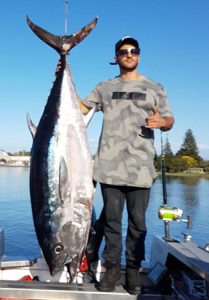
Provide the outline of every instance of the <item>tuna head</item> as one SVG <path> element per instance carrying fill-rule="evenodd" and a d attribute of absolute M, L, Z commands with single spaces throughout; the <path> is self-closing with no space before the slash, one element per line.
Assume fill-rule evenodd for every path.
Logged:
<path fill-rule="evenodd" d="M 78 268 L 79 268 L 82 255 L 84 251 L 81 246 L 85 244 L 85 241 L 83 244 L 83 236 L 81 236 L 79 228 L 75 228 L 75 224 L 74 226 L 71 221 L 63 226 L 58 228 L 58 231 L 47 238 L 46 234 L 43 240 L 42 249 L 51 274 L 53 276 L 59 272 L 63 270 L 64 266 L 67 266 L 69 272 L 72 280 L 76 274 Z"/>
<path fill-rule="evenodd" d="M 33 213 L 35 210 L 34 216 L 35 226 L 38 239 L 42 252 L 47 263 L 52 276 L 63 270 L 66 265 L 72 281 L 79 268 L 81 260 L 85 251 L 88 239 L 91 220 L 91 204 L 92 200 L 88 196 L 84 199 L 78 195 L 76 197 L 72 197 L 68 200 L 74 201 L 74 205 L 70 205 L 66 196 L 64 203 L 57 201 L 56 208 L 53 212 L 52 206 L 48 205 L 44 205 L 40 210 L 35 207 Z M 62 189 L 65 188 L 62 184 Z M 93 190 L 91 197 L 93 196 Z"/>

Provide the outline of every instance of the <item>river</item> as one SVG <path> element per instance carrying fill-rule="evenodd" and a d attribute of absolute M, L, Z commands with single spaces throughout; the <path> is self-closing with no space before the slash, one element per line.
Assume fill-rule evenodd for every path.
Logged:
<path fill-rule="evenodd" d="M 25 167 L 6 167 L 0 166 L 0 228 L 4 228 L 5 242 L 5 255 L 7 260 L 27 258 L 30 259 L 40 256 L 40 252 L 36 237 L 34 230 L 30 201 L 29 190 L 29 168 Z M 181 239 L 183 238 L 182 232 L 187 232 L 192 235 L 192 240 L 202 247 L 209 241 L 208 231 L 209 225 L 209 216 L 208 212 L 209 206 L 209 179 L 194 177 L 167 177 L 167 184 L 168 204 L 172 207 L 177 207 L 184 210 L 184 218 L 186 219 L 188 215 L 192 216 L 193 227 L 189 232 L 188 230 L 185 222 L 170 222 L 170 237 Z M 157 178 L 152 188 L 149 206 L 147 212 L 147 224 L 148 232 L 146 242 L 146 247 L 147 259 L 149 256 L 153 235 L 164 236 L 164 224 L 158 217 L 158 208 L 163 202 L 161 178 Z M 102 200 L 98 184 L 95 196 L 94 203 L 97 215 L 99 215 L 102 207 Z M 124 210 L 123 221 L 123 236 L 125 240 L 127 225 L 127 217 L 126 210 Z"/>

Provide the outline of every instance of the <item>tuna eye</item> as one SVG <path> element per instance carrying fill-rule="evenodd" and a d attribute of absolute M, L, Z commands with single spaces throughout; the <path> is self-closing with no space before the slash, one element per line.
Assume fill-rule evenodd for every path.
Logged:
<path fill-rule="evenodd" d="M 54 249 L 55 254 L 58 255 L 60 254 L 63 249 L 63 246 L 61 245 L 57 245 Z"/>

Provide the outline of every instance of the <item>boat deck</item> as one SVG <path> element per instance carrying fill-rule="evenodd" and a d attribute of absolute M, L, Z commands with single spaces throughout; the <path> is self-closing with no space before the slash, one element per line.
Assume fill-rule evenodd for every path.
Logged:
<path fill-rule="evenodd" d="M 141 273 L 141 277 L 144 287 L 144 294 L 136 296 L 128 294 L 123 286 L 123 281 L 121 286 L 117 286 L 115 291 L 110 293 L 106 293 L 97 291 L 95 287 L 95 283 L 85 282 L 81 285 L 62 283 L 42 282 L 36 281 L 26 282 L 22 282 L 3 280 L 0 281 L 0 297 L 8 298 L 35 299 L 48 299 L 52 300 L 56 299 L 62 300 L 66 299 L 79 300 L 105 300 L 109 299 L 113 300 L 142 299 L 164 299 L 168 300 L 175 299 L 172 295 L 166 295 L 162 288 L 163 287 L 154 287 L 145 274 Z"/>
<path fill-rule="evenodd" d="M 67 282 L 58 282 L 57 279 L 51 280 L 46 272 L 46 266 L 39 261 L 22 261 L 14 265 L 14 262 L 8 262 L 0 261 L 0 298 L 39 299 L 48 299 L 95 300 L 108 300 L 147 299 L 164 299 L 168 300 L 175 299 L 204 300 L 209 299 L 209 253 L 195 244 L 191 241 L 166 241 L 162 238 L 154 237 L 150 260 L 150 268 L 141 270 L 140 274 L 140 278 L 143 285 L 143 294 L 137 296 L 128 294 L 124 287 L 125 281 L 125 272 L 122 268 L 121 275 L 121 285 L 117 287 L 115 291 L 110 293 L 105 293 L 97 291 L 95 284 L 95 273 L 84 273 L 83 282 L 81 285 Z M 28 282 L 24 281 L 18 281 L 19 275 L 23 273 L 18 273 L 18 277 L 14 278 L 15 271 L 26 272 L 26 269 L 31 275 L 33 280 Z M 101 277 L 105 274 L 102 271 Z"/>

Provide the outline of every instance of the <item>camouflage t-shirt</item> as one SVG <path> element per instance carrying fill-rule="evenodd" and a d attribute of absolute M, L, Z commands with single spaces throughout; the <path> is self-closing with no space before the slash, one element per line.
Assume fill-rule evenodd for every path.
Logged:
<path fill-rule="evenodd" d="M 86 105 L 90 107 L 96 104 L 97 110 L 101 110 L 104 114 L 103 123 L 98 149 L 95 157 L 94 170 L 94 179 L 99 182 L 115 185 L 132 186 L 149 188 L 156 177 L 156 174 L 153 161 L 155 152 L 154 149 L 154 131 L 145 127 L 147 116 L 153 113 L 151 107 L 157 105 L 161 117 L 172 116 L 172 113 L 168 103 L 166 93 L 163 86 L 146 77 L 142 80 L 124 80 L 117 77 L 115 78 L 98 84 L 86 99 Z"/>

